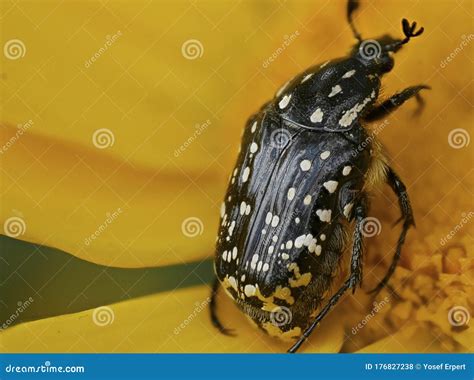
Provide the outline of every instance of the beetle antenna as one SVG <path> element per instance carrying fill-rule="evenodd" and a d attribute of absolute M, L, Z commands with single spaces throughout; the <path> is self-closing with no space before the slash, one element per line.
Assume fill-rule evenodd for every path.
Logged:
<path fill-rule="evenodd" d="M 410 24 L 408 20 L 404 18 L 403 20 L 402 18 L 402 28 L 405 35 L 404 39 L 396 42 L 385 47 L 385 50 L 390 51 L 396 51 L 401 48 L 401 46 L 409 42 L 411 38 L 417 37 L 418 36 L 422 34 L 424 30 L 423 26 L 417 30 L 416 29 L 417 24 L 418 23 L 414 22 Z"/>
<path fill-rule="evenodd" d="M 348 0 L 347 13 L 347 19 L 350 27 L 355 38 L 360 42 L 362 41 L 362 38 L 355 26 L 352 17 L 352 16 L 355 10 L 356 11 L 359 6 L 359 0 Z"/>

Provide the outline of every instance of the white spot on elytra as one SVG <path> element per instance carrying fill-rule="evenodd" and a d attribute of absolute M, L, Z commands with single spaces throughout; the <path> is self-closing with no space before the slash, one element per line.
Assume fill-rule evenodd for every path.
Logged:
<path fill-rule="evenodd" d="M 229 276 L 228 279 L 229 284 L 230 282 L 231 287 L 235 289 L 236 291 L 237 289 L 237 284 L 236 280 L 233 276 Z"/>
<path fill-rule="evenodd" d="M 350 166 L 345 166 L 343 169 L 342 174 L 345 176 L 349 175 L 352 169 L 352 167 Z"/>
<path fill-rule="evenodd" d="M 293 243 L 291 240 L 286 243 L 286 247 L 287 249 L 291 249 L 293 245 Z"/>
<path fill-rule="evenodd" d="M 272 254 L 274 251 L 274 246 L 269 246 L 268 251 L 269 254 Z"/>
<path fill-rule="evenodd" d="M 265 263 L 262 268 L 263 272 L 265 272 L 269 270 L 269 264 L 267 263 Z"/>
<path fill-rule="evenodd" d="M 309 205 L 311 203 L 312 197 L 311 195 L 306 195 L 306 197 L 305 197 L 303 202 L 305 205 Z"/>
<path fill-rule="evenodd" d="M 257 152 L 258 148 L 258 145 L 254 142 L 253 141 L 250 147 L 250 152 L 253 153 Z"/>
<path fill-rule="evenodd" d="M 240 210 L 240 215 L 244 215 L 246 208 L 246 203 L 244 200 L 242 203 L 241 201 Z"/>
<path fill-rule="evenodd" d="M 276 236 L 275 234 L 272 238 L 273 243 L 274 242 L 277 242 L 278 238 L 277 234 Z"/>
<path fill-rule="evenodd" d="M 323 185 L 329 192 L 329 193 L 333 193 L 336 189 L 338 185 L 338 182 L 336 181 L 331 180 L 331 181 L 324 182 Z"/>
<path fill-rule="evenodd" d="M 265 222 L 266 224 L 270 224 L 270 223 L 272 219 L 272 213 L 270 212 L 268 212 L 266 216 Z"/>
<path fill-rule="evenodd" d="M 347 218 L 349 218 L 350 213 L 353 207 L 353 203 L 349 203 L 344 206 L 343 213 L 346 217 Z"/>
<path fill-rule="evenodd" d="M 320 158 L 323 160 L 327 159 L 330 155 L 330 151 L 325 151 L 320 154 Z"/>
<path fill-rule="evenodd" d="M 330 222 L 331 218 L 331 215 L 332 211 L 330 210 L 324 210 L 318 209 L 316 212 L 316 213 L 322 222 Z"/>
<path fill-rule="evenodd" d="M 220 210 L 220 214 L 221 218 L 223 218 L 225 214 L 225 211 L 226 207 L 224 201 L 221 205 Z"/>
<path fill-rule="evenodd" d="M 274 215 L 272 219 L 271 226 L 273 227 L 277 227 L 279 223 L 279 219 L 280 220 L 278 216 L 276 215 Z"/>
<path fill-rule="evenodd" d="M 329 95 L 328 96 L 328 97 L 332 97 L 341 92 L 342 90 L 341 86 L 339 85 L 335 85 L 337 86 L 332 87 L 332 89 Z"/>
<path fill-rule="evenodd" d="M 300 223 L 300 218 L 298 217 L 295 218 L 295 223 L 298 224 Z"/>
<path fill-rule="evenodd" d="M 249 205 L 247 205 L 245 210 L 245 214 L 248 215 L 249 215 L 251 210 L 251 206 Z"/>
<path fill-rule="evenodd" d="M 291 94 L 287 95 L 286 95 L 280 100 L 279 104 L 279 108 L 282 109 L 283 109 L 287 107 L 291 99 Z"/>
<path fill-rule="evenodd" d="M 308 247 L 312 241 L 313 239 L 313 238 L 312 234 L 307 234 L 303 243 L 303 245 L 307 246 Z"/>
<path fill-rule="evenodd" d="M 295 187 L 294 189 L 293 187 L 289 189 L 287 195 L 288 200 L 290 200 L 290 201 L 294 199 L 295 193 Z"/>
<path fill-rule="evenodd" d="M 253 133 L 255 132 L 257 125 L 257 121 L 254 121 L 253 125 L 252 123 L 251 132 Z"/>
<path fill-rule="evenodd" d="M 309 79 L 315 74 L 313 73 L 311 73 L 307 75 L 302 79 L 301 83 L 303 83 L 307 81 Z"/>
<path fill-rule="evenodd" d="M 347 72 L 341 77 L 344 78 L 349 78 L 353 76 L 355 74 L 356 70 L 351 70 Z"/>
<path fill-rule="evenodd" d="M 250 168 L 247 166 L 243 171 L 242 177 L 242 181 L 245 182 L 247 181 L 250 173 Z"/>
<path fill-rule="evenodd" d="M 244 292 L 247 297 L 251 297 L 251 296 L 255 295 L 256 291 L 256 290 L 255 286 L 248 284 L 244 286 Z"/>
<path fill-rule="evenodd" d="M 300 166 L 300 168 L 304 171 L 308 171 L 311 167 L 311 162 L 309 160 L 305 159 L 306 160 L 301 161 Z"/>
<path fill-rule="evenodd" d="M 257 270 L 258 271 L 260 271 L 263 265 L 263 263 L 261 260 L 259 263 L 258 261 Z"/>
<path fill-rule="evenodd" d="M 262 229 L 262 233 L 263 235 L 266 234 L 266 230 L 264 229 Z"/>
<path fill-rule="evenodd" d="M 321 253 L 322 247 L 320 245 L 316 245 L 315 249 L 315 253 L 318 257 Z"/>
<path fill-rule="evenodd" d="M 321 234 L 320 237 L 321 240 L 324 241 L 326 240 L 326 235 L 325 234 Z"/>
<path fill-rule="evenodd" d="M 281 254 L 282 259 L 286 260 L 289 259 L 289 255 L 286 253 L 282 253 L 282 256 Z"/>
<path fill-rule="evenodd" d="M 304 241 L 306 237 L 306 235 L 302 235 L 300 236 L 295 239 L 295 243 L 294 244 L 295 248 L 301 248 L 303 245 Z"/>
<path fill-rule="evenodd" d="M 324 115 L 320 108 L 317 108 L 312 114 L 310 117 L 311 122 L 316 123 L 318 123 L 322 121 Z"/>
<path fill-rule="evenodd" d="M 235 227 L 235 223 L 236 225 L 235 221 L 232 221 L 232 222 L 229 228 L 228 229 L 229 235 L 232 236 L 233 231 Z"/>
<path fill-rule="evenodd" d="M 223 261 L 227 261 L 227 251 L 224 251 L 222 255 L 223 257 Z"/>
<path fill-rule="evenodd" d="M 232 251 L 232 258 L 235 260 L 237 256 L 237 251 L 238 253 L 237 247 L 234 247 Z"/>

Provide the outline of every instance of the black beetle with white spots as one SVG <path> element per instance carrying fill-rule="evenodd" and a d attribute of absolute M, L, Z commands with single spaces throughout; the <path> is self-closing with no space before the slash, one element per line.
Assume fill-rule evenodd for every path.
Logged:
<path fill-rule="evenodd" d="M 289 352 L 295 352 L 347 290 L 361 287 L 362 278 L 363 226 L 368 212 L 368 197 L 375 188 L 387 182 L 398 197 L 401 211 L 402 230 L 397 243 L 392 263 L 385 276 L 373 291 L 377 293 L 387 284 L 397 265 L 406 234 L 414 219 L 405 186 L 389 164 L 382 146 L 370 133 L 365 124 L 385 117 L 414 95 L 421 102 L 419 91 L 429 87 L 424 85 L 410 87 L 383 101 L 378 101 L 382 76 L 392 70 L 394 63 L 393 55 L 404 45 L 423 31 L 403 18 L 402 23 L 404 39 L 396 39 L 386 35 L 374 40 L 363 40 L 352 23 L 352 15 L 359 5 L 357 0 L 349 0 L 347 17 L 357 42 L 348 56 L 314 66 L 290 80 L 277 92 L 274 99 L 266 104 L 248 120 L 242 140 L 241 150 L 223 202 L 214 264 L 217 277 L 213 287 L 210 306 L 212 323 L 223 333 L 232 335 L 217 316 L 216 294 L 221 285 L 241 310 L 261 329 L 270 335 L 295 341 Z M 337 270 L 346 255 L 350 261 L 347 279 L 337 282 Z"/>

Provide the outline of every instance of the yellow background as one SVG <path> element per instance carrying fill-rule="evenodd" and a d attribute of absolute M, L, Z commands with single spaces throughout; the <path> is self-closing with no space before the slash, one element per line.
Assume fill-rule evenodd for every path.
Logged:
<path fill-rule="evenodd" d="M 14 60 L 1 55 L 1 146 L 17 132 L 17 125 L 32 120 L 34 125 L 1 155 L 1 223 L 14 216 L 24 219 L 27 228 L 19 239 L 60 249 L 92 263 L 125 268 L 141 268 L 180 264 L 212 257 L 220 203 L 236 155 L 243 124 L 287 80 L 309 66 L 346 54 L 353 42 L 345 17 L 345 1 L 216 1 L 42 1 L 1 2 L 2 46 L 12 39 L 21 39 L 26 49 L 24 57 Z M 420 117 L 414 118 L 415 101 L 409 102 L 393 115 L 379 136 L 393 159 L 393 166 L 408 185 L 418 228 L 410 231 L 396 282 L 406 299 L 377 317 L 385 320 L 346 340 L 343 350 L 464 351 L 472 349 L 470 330 L 452 331 L 446 320 L 446 310 L 457 304 L 472 310 L 473 253 L 472 222 L 463 227 L 445 247 L 439 243 L 472 209 L 473 143 L 457 150 L 448 144 L 448 135 L 454 128 L 463 128 L 472 136 L 472 41 L 443 68 L 441 64 L 472 31 L 473 1 L 399 1 L 363 1 L 355 21 L 365 39 L 387 33 L 401 37 L 400 18 L 406 17 L 425 27 L 424 35 L 412 41 L 397 54 L 395 67 L 384 82 L 383 97 L 420 82 L 433 88 L 422 93 L 427 105 Z M 139 298 L 113 306 L 116 315 L 112 325 L 100 328 L 90 322 L 92 310 L 18 325 L 2 333 L 2 345 L 8 351 L 282 351 L 286 346 L 255 332 L 239 314 L 231 312 L 227 323 L 241 332 L 234 340 L 220 336 L 211 328 L 205 311 L 177 337 L 171 330 L 193 311 L 195 301 L 207 298 L 208 286 Z M 386 188 L 374 193 L 371 214 L 382 221 L 382 234 L 367 243 L 365 285 L 368 289 L 383 275 L 399 231 L 390 225 L 399 217 L 396 200 Z M 359 292 L 333 313 L 307 347 L 314 351 L 340 351 L 344 325 L 346 330 L 365 317 L 372 301 Z M 114 145 L 98 150 L 92 142 L 93 133 L 102 127 L 113 131 Z M 83 243 L 117 207 L 124 212 L 89 245 Z M 202 233 L 192 239 L 182 233 L 182 222 L 192 216 L 202 221 Z M 183 56 L 182 45 L 193 38 L 202 43 L 202 56 L 191 60 Z M 120 36 L 89 67 L 84 63 L 102 47 L 108 37 L 120 31 Z M 207 119 L 211 123 L 177 158 L 174 153 Z M 299 36 L 266 68 L 263 64 L 295 31 Z M 413 285 L 409 296 L 402 276 L 425 277 L 426 283 Z M 444 282 L 462 284 L 446 295 Z M 433 318 L 432 304 L 441 314 Z M 367 345 L 383 341 L 383 347 Z M 198 345 L 202 339 L 213 344 Z M 433 324 L 439 328 L 433 337 Z"/>

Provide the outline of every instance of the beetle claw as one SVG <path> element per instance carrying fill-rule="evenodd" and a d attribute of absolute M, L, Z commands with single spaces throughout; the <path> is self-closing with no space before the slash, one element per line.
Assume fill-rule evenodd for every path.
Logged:
<path fill-rule="evenodd" d="M 408 20 L 404 18 L 403 20 L 402 18 L 402 28 L 405 35 L 405 41 L 404 43 L 408 42 L 409 39 L 420 35 L 423 33 L 424 29 L 423 27 L 420 27 L 420 29 L 416 31 L 417 23 L 415 22 L 414 21 L 411 25 Z"/>
<path fill-rule="evenodd" d="M 376 295 L 380 292 L 383 287 L 383 285 L 382 284 L 378 284 L 375 288 L 366 292 L 366 294 L 371 295 L 375 294 Z"/>
<path fill-rule="evenodd" d="M 235 330 L 233 329 L 221 327 L 219 330 L 222 334 L 227 336 L 234 337 L 238 335 L 234 332 Z"/>

